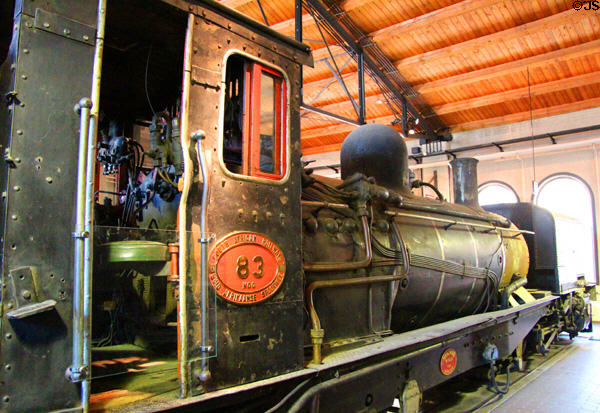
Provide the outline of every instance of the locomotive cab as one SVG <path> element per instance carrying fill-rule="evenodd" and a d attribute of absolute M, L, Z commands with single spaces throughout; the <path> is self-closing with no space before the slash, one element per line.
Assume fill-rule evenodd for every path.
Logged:
<path fill-rule="evenodd" d="M 287 236 L 300 231 L 299 66 L 311 62 L 309 49 L 213 2 L 150 1 L 63 1 L 41 4 L 28 0 L 16 3 L 14 35 L 1 77 L 3 94 L 14 93 L 8 111 L 2 111 L 2 144 L 11 162 L 3 164 L 2 184 L 20 189 L 4 197 L 4 208 L 16 218 L 3 228 L 3 315 L 0 360 L 11 368 L 2 370 L 4 411 L 107 408 L 166 391 L 183 397 L 298 370 L 303 367 L 303 301 L 299 237 Z M 39 371 L 49 371 L 43 375 L 27 374 L 32 356 Z M 41 390 L 26 396 L 24 392 L 31 387 Z"/>

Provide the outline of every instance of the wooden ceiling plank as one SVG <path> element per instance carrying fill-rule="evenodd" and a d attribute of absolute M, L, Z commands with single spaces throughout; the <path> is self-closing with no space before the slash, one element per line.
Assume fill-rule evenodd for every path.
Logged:
<path fill-rule="evenodd" d="M 432 107 L 438 115 L 443 115 L 462 111 L 524 98 L 528 98 L 529 90 L 528 86 L 497 93 L 455 102 Z M 531 90 L 532 95 L 540 95 L 553 92 L 559 90 L 564 90 L 593 84 L 600 83 L 600 71 L 597 71 L 544 83 L 532 85 Z"/>
<path fill-rule="evenodd" d="M 464 0 L 450 6 L 444 7 L 408 20 L 403 21 L 368 34 L 377 42 L 392 37 L 396 37 L 408 34 L 417 30 L 429 27 L 432 23 L 438 23 L 443 20 L 452 18 L 468 12 L 484 7 L 488 8 L 494 4 L 499 3 L 506 0 Z"/>
<path fill-rule="evenodd" d="M 530 117 L 530 110 L 514 113 L 507 115 L 468 122 L 452 125 L 450 127 L 451 132 L 456 132 L 484 128 L 528 120 Z M 590 99 L 573 102 L 547 107 L 539 108 L 532 111 L 533 118 L 540 118 L 545 117 L 592 108 L 600 106 L 600 97 L 596 97 Z"/>
<path fill-rule="evenodd" d="M 348 124 L 343 123 L 330 126 L 304 130 L 301 133 L 301 141 L 302 143 L 310 141 L 324 136 L 342 133 L 347 132 L 354 130 L 356 126 Z M 374 123 L 389 124 L 396 118 L 392 115 L 383 116 L 375 118 L 367 119 L 365 123 Z"/>
<path fill-rule="evenodd" d="M 341 148 L 342 142 L 338 142 L 340 143 L 328 144 L 330 145 L 314 146 L 302 149 L 302 154 L 303 156 L 316 154 L 328 152 L 332 152 L 339 151 Z"/>
<path fill-rule="evenodd" d="M 555 28 L 568 22 L 576 18 L 583 19 L 588 18 L 586 14 L 571 9 L 563 12 L 507 29 L 484 36 L 479 37 L 446 47 L 427 52 L 396 61 L 394 64 L 400 71 L 408 67 L 419 64 L 427 64 L 435 60 L 445 58 L 450 58 L 464 53 L 495 44 L 500 41 L 510 40 L 524 37 L 538 32 Z"/>
<path fill-rule="evenodd" d="M 468 99 L 435 106 L 433 108 L 438 115 L 443 115 L 451 113 L 474 109 L 484 106 L 496 104 L 528 97 L 529 90 L 527 86 L 510 90 Z M 532 95 L 540 95 L 552 92 L 558 90 L 564 90 L 594 84 L 600 83 L 600 71 L 596 71 L 543 83 L 531 85 L 531 91 Z M 351 103 L 348 101 L 341 102 L 322 106 L 314 105 L 321 109 L 333 112 L 343 111 L 351 108 Z M 373 105 L 384 98 L 382 94 L 374 94 L 366 97 L 366 102 L 367 106 Z"/>
<path fill-rule="evenodd" d="M 530 57 L 492 66 L 477 70 L 414 86 L 415 91 L 422 94 L 435 92 L 441 89 L 448 87 L 464 86 L 467 84 L 507 75 L 523 70 L 529 66 L 530 68 L 555 64 L 577 57 L 600 53 L 600 39 L 593 41 L 537 55 Z"/>
<path fill-rule="evenodd" d="M 228 7 L 235 9 L 246 5 L 254 2 L 257 0 L 219 0 L 220 3 Z"/>

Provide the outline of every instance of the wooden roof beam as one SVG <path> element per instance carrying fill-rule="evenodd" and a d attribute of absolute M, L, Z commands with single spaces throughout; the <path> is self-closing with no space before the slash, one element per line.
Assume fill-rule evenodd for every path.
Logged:
<path fill-rule="evenodd" d="M 301 143 L 311 142 L 321 137 L 331 135 L 347 132 L 354 130 L 357 126 L 352 125 L 348 124 L 341 123 L 331 126 L 314 128 L 301 131 Z M 367 118 L 366 123 L 373 123 L 390 124 L 396 117 L 392 115 L 368 119 Z"/>
<path fill-rule="evenodd" d="M 422 94 L 433 93 L 448 87 L 464 86 L 466 84 L 487 80 L 496 77 L 508 75 L 521 71 L 527 68 L 537 67 L 568 60 L 578 57 L 591 55 L 596 53 L 600 53 L 600 39 L 565 48 L 506 63 L 477 70 L 414 86 L 415 91 Z"/>
<path fill-rule="evenodd" d="M 434 111 L 439 115 L 441 115 L 463 111 L 519 99 L 527 98 L 530 95 L 528 86 L 519 88 L 483 96 L 441 105 L 433 107 Z M 594 84 L 600 83 L 600 71 L 588 73 L 539 84 L 531 85 L 531 96 L 538 95 Z"/>
<path fill-rule="evenodd" d="M 508 115 L 491 118 L 451 125 L 451 132 L 458 132 L 468 130 L 478 129 L 529 120 L 532 114 L 532 118 L 540 118 L 597 107 L 600 106 L 600 97 L 590 99 L 537 109 L 532 111 L 531 115 L 529 110 L 523 112 L 513 113 Z"/>
<path fill-rule="evenodd" d="M 315 146 L 302 149 L 302 154 L 303 156 L 329 152 L 339 151 L 343 142 L 339 142 L 337 143 L 320 146 Z"/>
<path fill-rule="evenodd" d="M 423 94 L 437 92 L 447 87 L 454 87 L 463 83 L 471 83 L 509 74 L 523 70 L 528 66 L 533 67 L 547 65 L 549 61 L 557 60 L 562 61 L 581 56 L 600 53 L 600 39 L 590 42 L 523 59 L 462 74 L 415 86 L 415 90 Z M 518 99 L 525 97 L 528 92 L 527 88 L 520 88 L 432 107 L 438 115 L 442 115 Z M 600 72 L 591 73 L 541 84 L 532 85 L 532 93 L 539 94 L 549 93 L 557 89 L 562 90 L 600 82 Z M 304 89 L 307 96 L 316 89 L 325 86 L 329 80 L 329 78 L 304 84 Z M 320 107 L 325 110 L 338 111 L 346 106 L 345 101 Z M 343 74 L 344 82 L 350 82 L 357 81 L 357 72 Z M 368 96 L 368 104 L 383 98 L 381 94 Z"/>
<path fill-rule="evenodd" d="M 235 9 L 246 5 L 254 2 L 257 0 L 219 0 L 220 3 L 228 7 Z"/>
<path fill-rule="evenodd" d="M 571 9 L 540 19 L 487 35 L 479 37 L 445 47 L 402 59 L 393 63 L 400 71 L 415 65 L 424 63 L 427 64 L 438 59 L 448 58 L 455 56 L 491 45 L 495 44 L 499 41 L 511 40 L 528 36 L 541 31 L 552 29 L 574 20 L 589 18 L 589 16 L 572 9 Z"/>
<path fill-rule="evenodd" d="M 376 42 L 382 40 L 409 34 L 417 30 L 427 28 L 433 23 L 452 18 L 460 15 L 483 7 L 488 8 L 494 4 L 503 2 L 505 0 L 464 0 L 459 2 L 401 22 L 376 31 L 369 34 Z"/>
<path fill-rule="evenodd" d="M 488 7 L 505 0 L 464 0 L 459 2 L 401 22 L 369 34 L 373 39 L 392 37 L 403 35 L 419 29 L 428 27 L 434 20 L 442 20 L 451 18 L 484 7 Z M 270 26 L 272 28 L 286 34 L 293 34 L 295 21 L 294 19 L 289 19 Z M 373 3 L 375 0 L 347 0 L 340 5 L 346 11 L 350 11 L 362 6 Z M 312 21 L 312 17 L 307 14 L 303 14 L 303 25 Z M 225 0 L 233 2 L 245 0 Z"/>

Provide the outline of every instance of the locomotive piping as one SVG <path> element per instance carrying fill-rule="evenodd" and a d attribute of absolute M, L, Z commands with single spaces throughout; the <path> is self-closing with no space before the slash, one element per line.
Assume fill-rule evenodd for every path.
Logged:
<path fill-rule="evenodd" d="M 184 157 L 184 163 L 183 188 L 179 208 L 180 212 L 178 225 L 179 229 L 180 258 L 179 263 L 179 303 L 178 314 L 179 330 L 178 334 L 179 344 L 178 352 L 179 363 L 180 397 L 186 397 L 188 392 L 189 375 L 187 366 L 188 362 L 187 309 L 187 274 L 188 252 L 187 227 L 187 201 L 192 180 L 193 168 L 190 156 L 190 144 L 188 131 L 189 125 L 188 115 L 189 109 L 189 99 L 191 80 L 191 68 L 192 36 L 194 25 L 194 13 L 189 13 L 186 33 L 183 78 L 183 86 L 181 108 L 181 116 L 180 135 L 182 139 L 182 146 Z"/>
<path fill-rule="evenodd" d="M 305 271 L 322 271 L 353 270 L 367 267 L 371 264 L 372 256 L 371 235 L 367 216 L 362 216 L 361 221 L 363 229 L 363 234 L 365 242 L 365 257 L 362 261 L 342 262 L 324 262 L 304 263 L 303 267 Z"/>
<path fill-rule="evenodd" d="M 314 306 L 313 293 L 316 289 L 344 286 L 363 285 L 367 284 L 391 282 L 404 278 L 405 274 L 391 276 L 381 276 L 365 277 L 346 279 L 329 280 L 317 281 L 310 283 L 306 289 L 307 304 L 311 319 L 312 327 L 311 332 L 311 339 L 313 343 L 313 358 L 312 363 L 317 364 L 321 364 L 322 359 L 321 352 L 321 348 L 324 335 L 324 331 L 321 327 L 320 320 Z"/>
<path fill-rule="evenodd" d="M 76 213 L 75 230 L 72 234 L 74 241 L 74 264 L 73 303 L 73 351 L 72 364 L 66 371 L 67 378 L 73 382 L 81 382 L 86 374 L 86 369 L 83 363 L 84 359 L 84 342 L 83 338 L 84 328 L 84 269 L 86 265 L 84 239 L 89 235 L 85 233 L 86 193 L 86 166 L 88 147 L 88 137 L 91 102 L 90 98 L 82 98 L 74 109 L 80 111 L 80 129 L 78 159 Z"/>
<path fill-rule="evenodd" d="M 463 225 L 478 228 L 480 228 L 492 231 L 492 230 L 510 232 L 515 232 L 521 234 L 534 234 L 534 232 L 526 230 L 515 228 L 499 228 L 493 225 L 486 225 L 474 223 L 461 222 L 453 220 L 447 219 L 428 216 L 409 214 L 399 212 L 395 211 L 386 210 L 385 214 L 389 215 L 406 217 L 426 220 L 438 222 L 446 223 L 450 226 L 457 225 Z M 449 215 L 446 211 L 443 213 Z"/>
<path fill-rule="evenodd" d="M 394 222 L 393 226 L 394 231 L 401 248 L 402 258 L 402 270 L 399 275 L 387 276 L 361 277 L 360 278 L 316 281 L 309 284 L 306 289 L 307 304 L 311 319 L 312 327 L 310 332 L 313 345 L 313 358 L 312 362 L 315 364 L 320 364 L 322 360 L 322 353 L 321 353 L 324 331 L 321 326 L 319 318 L 314 305 L 313 293 L 316 289 L 323 288 L 329 288 L 341 286 L 359 285 L 399 281 L 407 275 L 410 267 L 408 252 L 397 228 Z M 369 245 L 368 249 L 370 253 L 370 233 L 367 223 L 367 217 L 363 215 L 363 225 L 366 225 L 366 230 L 369 231 L 369 238 L 366 238 L 366 245 Z"/>
<path fill-rule="evenodd" d="M 205 382 L 209 380 L 211 376 L 206 355 L 211 351 L 207 343 L 208 329 L 208 270 L 207 266 L 208 252 L 208 243 L 210 240 L 206 231 L 206 206 L 208 199 L 208 176 L 202 150 L 202 146 L 201 142 L 205 135 L 204 131 L 198 131 L 193 134 L 193 139 L 195 139 L 197 144 L 197 155 L 200 166 L 203 181 L 200 220 L 200 229 L 201 237 L 199 241 L 201 244 L 201 347 L 200 349 L 203 355 L 201 359 L 201 370 L 199 378 L 200 382 Z"/>
<path fill-rule="evenodd" d="M 83 306 L 83 365 L 89 369 L 91 365 L 91 324 L 93 253 L 94 212 L 95 200 L 94 189 L 96 165 L 95 159 L 98 128 L 102 69 L 103 63 L 104 40 L 106 24 L 106 16 L 107 0 L 98 0 L 96 44 L 95 48 L 91 98 L 92 104 L 89 122 L 86 169 L 85 215 L 84 230 L 88 235 L 84 240 Z M 82 383 L 82 391 L 81 395 L 83 411 L 87 412 L 89 407 L 90 387 L 90 375 L 89 373 Z"/>
<path fill-rule="evenodd" d="M 355 380 L 360 377 L 374 372 L 387 367 L 392 366 L 405 359 L 423 354 L 440 347 L 447 345 L 456 339 L 450 339 L 448 341 L 437 343 L 410 353 L 395 357 L 379 363 L 353 371 L 347 374 L 324 381 L 312 387 L 307 391 L 292 405 L 288 411 L 288 413 L 297 413 L 303 410 L 303 407 L 312 399 L 324 391 L 342 384 Z"/>
<path fill-rule="evenodd" d="M 502 294 L 502 299 L 501 304 L 503 309 L 509 308 L 508 307 L 510 297 L 514 291 L 523 286 L 527 284 L 527 278 L 518 278 L 518 279 L 510 283 L 504 290 Z"/>

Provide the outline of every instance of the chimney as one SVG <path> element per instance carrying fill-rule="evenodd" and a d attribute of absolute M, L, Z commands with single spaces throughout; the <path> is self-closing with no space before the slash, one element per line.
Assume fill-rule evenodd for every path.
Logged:
<path fill-rule="evenodd" d="M 478 160 L 474 158 L 457 158 L 449 162 L 452 168 L 454 196 L 454 203 L 464 205 L 476 209 L 481 209 L 478 200 L 478 198 L 477 164 Z"/>

